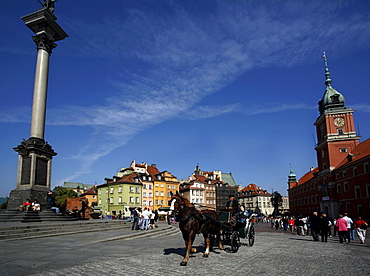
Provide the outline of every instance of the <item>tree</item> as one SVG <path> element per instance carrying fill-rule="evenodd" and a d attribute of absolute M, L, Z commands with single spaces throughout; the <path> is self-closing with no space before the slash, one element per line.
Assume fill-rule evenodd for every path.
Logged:
<path fill-rule="evenodd" d="M 66 202 L 66 198 L 69 197 L 69 198 L 78 197 L 78 194 L 74 191 L 71 189 L 67 189 L 63 187 L 58 186 L 54 188 L 53 192 L 55 196 L 56 204 L 59 205 Z"/>
<path fill-rule="evenodd" d="M 279 209 L 280 206 L 282 206 L 283 200 L 282 196 L 278 191 L 274 191 L 271 197 L 272 206 L 274 207 L 274 211 L 273 213 L 274 215 L 278 215 L 280 214 Z"/>

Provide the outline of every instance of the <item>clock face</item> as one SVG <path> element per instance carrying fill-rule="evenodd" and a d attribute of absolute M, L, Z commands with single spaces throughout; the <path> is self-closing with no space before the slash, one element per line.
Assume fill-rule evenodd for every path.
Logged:
<path fill-rule="evenodd" d="M 344 126 L 344 118 L 340 117 L 336 118 L 334 120 L 334 125 L 338 127 L 343 126 Z"/>

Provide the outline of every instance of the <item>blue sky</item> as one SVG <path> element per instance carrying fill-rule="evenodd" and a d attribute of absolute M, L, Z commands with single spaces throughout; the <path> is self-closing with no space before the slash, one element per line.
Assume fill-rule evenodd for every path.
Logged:
<path fill-rule="evenodd" d="M 346 97 L 346 106 L 355 108 L 355 121 L 363 141 L 370 137 L 370 124 L 368 119 L 370 110 L 369 75 L 370 53 L 370 1 L 364 1 L 183 1 L 100 1 L 96 0 L 80 1 L 57 0 L 55 12 L 59 24 L 70 36 L 58 44 L 51 54 L 45 138 L 58 154 L 53 160 L 52 186 L 62 185 L 64 181 L 82 182 L 86 184 L 103 183 L 105 177 L 112 177 L 120 167 L 127 167 L 134 158 L 138 162 L 157 163 L 159 170 L 168 170 L 180 179 L 190 176 L 198 162 L 202 170 L 219 170 L 232 173 L 237 183 L 244 186 L 251 183 L 286 194 L 288 176 L 291 163 L 298 178 L 317 164 L 314 146 L 316 139 L 314 123 L 318 115 L 317 104 L 325 90 L 325 75 L 322 53 L 326 50 L 333 86 Z M 11 1 L 2 1 L 0 11 L 2 34 L 0 38 L 0 87 L 2 98 L 0 102 L 0 129 L 1 133 L 0 154 L 0 196 L 7 196 L 16 185 L 17 155 L 13 150 L 23 139 L 29 138 L 36 51 L 31 32 L 20 18 L 41 8 L 39 2 L 28 0 L 17 6 Z"/>

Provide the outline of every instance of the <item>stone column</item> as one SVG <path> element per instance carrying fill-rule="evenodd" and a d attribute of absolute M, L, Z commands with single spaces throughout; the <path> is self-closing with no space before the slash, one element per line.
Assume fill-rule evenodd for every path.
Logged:
<path fill-rule="evenodd" d="M 28 140 L 24 140 L 14 149 L 18 154 L 18 171 L 16 189 L 11 192 L 8 204 L 8 209 L 18 209 L 20 205 L 27 199 L 33 200 L 37 199 L 44 208 L 47 203 L 47 193 L 51 186 L 51 178 L 52 158 L 57 154 L 48 143 L 44 140 L 46 109 L 47 92 L 48 84 L 49 60 L 52 50 L 57 46 L 54 42 L 64 39 L 68 36 L 65 32 L 55 21 L 58 18 L 53 14 L 51 9 L 46 7 L 21 18 L 24 22 L 36 35 L 32 37 L 37 47 L 38 53 L 35 73 L 34 90 L 32 112 L 32 118 L 30 136 Z"/>

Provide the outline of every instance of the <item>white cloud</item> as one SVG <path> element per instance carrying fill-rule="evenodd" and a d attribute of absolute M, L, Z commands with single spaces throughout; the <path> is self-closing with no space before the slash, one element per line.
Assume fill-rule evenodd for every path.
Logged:
<path fill-rule="evenodd" d="M 107 15 L 106 19 L 93 18 L 96 21 L 85 21 L 69 20 L 68 26 L 73 43 L 63 46 L 73 48 L 70 52 L 81 56 L 100 57 L 111 61 L 116 72 L 110 79 L 116 95 L 95 106 L 67 106 L 48 111 L 48 123 L 55 125 L 73 125 L 92 126 L 96 133 L 87 146 L 73 157 L 84 161 L 90 165 L 95 161 L 125 144 L 137 134 L 154 125 L 186 113 L 192 118 L 208 118 L 235 111 L 241 108 L 238 104 L 223 106 L 196 106 L 204 97 L 218 91 L 249 70 L 258 67 L 271 66 L 289 66 L 307 61 L 308 57 L 320 53 L 323 45 L 327 45 L 327 49 L 339 54 L 347 51 L 348 40 L 341 37 L 357 40 L 357 49 L 363 49 L 369 46 L 369 22 L 360 12 L 347 19 L 341 16 L 341 11 L 336 5 L 320 1 L 279 3 L 266 5 L 248 1 L 220 1 L 212 12 L 204 14 L 182 8 L 175 9 L 172 14 L 165 15 L 146 10 L 129 10 L 126 17 Z M 255 105 L 238 111 L 248 115 L 306 108 L 317 108 L 299 104 L 267 105 L 261 106 Z M 0 121 L 21 121 L 29 115 L 18 109 L 19 113 L 2 117 Z M 136 65 L 131 72 L 124 65 L 127 60 Z M 86 165 L 73 175 L 74 178 L 86 172 Z"/>

